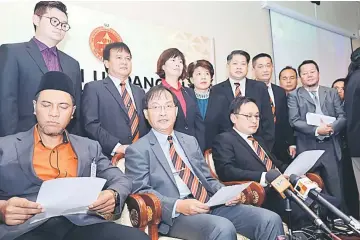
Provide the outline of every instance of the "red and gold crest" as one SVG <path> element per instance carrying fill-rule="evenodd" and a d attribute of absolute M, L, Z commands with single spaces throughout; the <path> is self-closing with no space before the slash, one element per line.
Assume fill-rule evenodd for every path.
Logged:
<path fill-rule="evenodd" d="M 90 47 L 93 54 L 101 61 L 103 61 L 103 51 L 106 45 L 110 43 L 117 42 L 121 42 L 123 41 L 119 34 L 114 30 L 112 28 L 104 27 L 98 27 L 92 31 L 90 35 L 89 42 Z"/>

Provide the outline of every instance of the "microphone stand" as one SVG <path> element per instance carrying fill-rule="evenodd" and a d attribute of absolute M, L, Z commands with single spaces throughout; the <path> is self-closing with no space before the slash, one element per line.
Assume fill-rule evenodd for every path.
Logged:
<path fill-rule="evenodd" d="M 291 215 L 292 210 L 290 202 L 290 198 L 286 197 L 288 198 L 285 198 L 285 212 L 289 213 L 287 214 L 288 222 L 289 239 L 290 240 L 294 239 L 293 238 L 292 230 Z"/>

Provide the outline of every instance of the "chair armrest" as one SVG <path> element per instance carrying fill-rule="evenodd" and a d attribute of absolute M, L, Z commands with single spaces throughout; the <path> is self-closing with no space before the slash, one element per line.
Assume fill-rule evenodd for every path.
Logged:
<path fill-rule="evenodd" d="M 151 239 L 152 240 L 158 240 L 158 224 L 160 223 L 161 219 L 161 215 L 162 211 L 161 207 L 161 203 L 158 197 L 155 195 L 151 193 L 147 193 L 145 194 L 141 194 L 141 195 L 147 206 L 148 210 L 148 234 Z"/>
<path fill-rule="evenodd" d="M 245 189 L 243 193 L 244 193 L 245 201 L 244 199 L 244 203 L 242 199 L 242 203 L 255 205 L 256 206 L 261 206 L 263 203 L 265 199 L 266 195 L 264 188 L 258 183 L 256 182 L 252 182 L 252 184 L 246 189 Z M 233 181 L 229 182 L 223 182 L 223 184 L 227 186 L 239 184 L 242 184 L 250 182 L 251 181 Z"/>
<path fill-rule="evenodd" d="M 133 227 L 138 228 L 144 231 L 146 226 L 147 226 L 149 221 L 148 212 L 148 208 L 142 196 L 142 194 L 132 194 L 130 195 L 129 195 L 126 201 L 128 207 L 130 220 Z"/>
<path fill-rule="evenodd" d="M 316 182 L 321 189 L 325 188 L 324 187 L 324 183 L 321 177 L 318 175 L 314 173 L 307 173 L 306 175 L 311 181 Z"/>

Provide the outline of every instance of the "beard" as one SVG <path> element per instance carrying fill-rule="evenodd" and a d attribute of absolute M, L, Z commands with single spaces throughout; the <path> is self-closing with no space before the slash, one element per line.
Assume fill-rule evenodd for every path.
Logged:
<path fill-rule="evenodd" d="M 62 135 L 65 130 L 66 129 L 53 127 L 47 126 L 45 126 L 38 124 L 38 126 L 41 131 L 42 132 L 46 135 L 51 136 L 57 136 Z"/>

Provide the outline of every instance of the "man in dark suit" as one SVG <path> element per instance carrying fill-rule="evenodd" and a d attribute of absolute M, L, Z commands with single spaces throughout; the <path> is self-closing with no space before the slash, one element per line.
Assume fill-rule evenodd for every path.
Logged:
<path fill-rule="evenodd" d="M 275 141 L 275 127 L 273 117 L 269 100 L 270 98 L 265 84 L 246 78 L 248 71 L 248 64 L 250 60 L 250 56 L 247 52 L 240 50 L 233 50 L 227 57 L 227 66 L 229 74 L 229 79 L 212 87 L 212 91 L 214 95 L 224 95 L 227 99 L 227 105 L 218 111 L 222 111 L 230 106 L 231 101 L 236 97 L 240 96 L 244 96 L 253 98 L 259 108 L 261 117 L 260 125 L 256 135 L 263 137 L 269 149 L 272 149 Z M 232 125 L 230 120 L 228 117 L 224 123 L 223 129 L 231 129 Z"/>
<path fill-rule="evenodd" d="M 211 208 L 204 203 L 224 185 L 211 176 L 209 168 L 206 163 L 197 141 L 195 137 L 173 130 L 180 106 L 173 92 L 160 84 L 150 89 L 145 96 L 144 113 L 152 128 L 148 134 L 127 148 L 125 158 L 125 173 L 133 179 L 133 192 L 154 193 L 160 200 L 162 213 L 159 228 L 160 233 L 176 238 L 198 240 L 202 239 L 213 240 L 235 240 L 237 232 L 251 239 L 274 239 L 278 236 L 283 234 L 282 224 L 279 216 L 271 211 L 239 203 L 239 196 L 223 205 Z"/>
<path fill-rule="evenodd" d="M 292 159 L 296 154 L 296 149 L 293 131 L 289 123 L 288 114 L 287 98 L 284 89 L 276 85 L 271 83 L 271 79 L 273 70 L 273 65 L 271 56 L 265 53 L 260 53 L 253 58 L 252 61 L 253 70 L 256 80 L 264 82 L 267 88 L 270 98 L 269 100 L 274 118 L 275 128 L 275 143 L 272 152 L 278 159 L 286 163 L 290 163 Z"/>
<path fill-rule="evenodd" d="M 142 110 L 142 101 L 145 94 L 144 90 L 128 81 L 132 68 L 132 55 L 128 46 L 122 42 L 117 42 L 106 45 L 103 54 L 105 68 L 108 73 L 108 77 L 103 80 L 90 82 L 85 85 L 82 100 L 82 118 L 86 135 L 90 138 L 99 141 L 106 155 L 125 154 L 126 147 L 137 140 L 148 132 L 148 128 Z"/>
<path fill-rule="evenodd" d="M 78 62 L 68 55 L 57 49 L 57 45 L 64 37 L 66 33 L 70 28 L 68 22 L 66 5 L 58 1 L 43 1 L 36 4 L 34 11 L 33 20 L 35 31 L 35 35 L 29 42 L 10 44 L 4 44 L 0 46 L 0 136 L 4 136 L 28 130 L 35 124 L 36 119 L 33 113 L 31 104 L 36 91 L 40 82 L 41 76 L 48 71 L 61 71 L 67 74 L 73 82 L 75 89 L 75 100 L 77 108 L 73 119 L 67 128 L 72 133 L 81 134 L 81 130 L 79 120 L 80 116 L 81 82 L 80 66 Z"/>
<path fill-rule="evenodd" d="M 64 240 L 68 239 L 87 240 L 101 239 L 105 240 L 128 239 L 149 239 L 146 234 L 137 229 L 126 227 L 116 223 L 107 221 L 104 217 L 109 214 L 114 214 L 115 218 L 119 218 L 126 199 L 132 188 L 131 180 L 116 167 L 111 165 L 110 161 L 102 153 L 100 145 L 95 141 L 68 133 L 65 129 L 75 111 L 74 99 L 75 93 L 72 80 L 66 74 L 55 71 L 51 71 L 44 74 L 37 90 L 34 95 L 33 109 L 36 115 L 37 122 L 30 130 L 0 138 L 0 240 Z M 40 205 L 36 200 L 42 185 L 46 181 L 61 178 L 74 178 L 72 177 L 84 178 L 95 177 L 104 178 L 106 182 L 96 201 L 87 207 L 92 213 L 67 214 L 63 216 L 58 216 L 31 223 L 31 217 L 42 212 L 47 216 L 47 209 Z M 73 200 L 68 198 L 69 203 Z"/>

